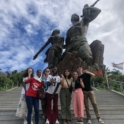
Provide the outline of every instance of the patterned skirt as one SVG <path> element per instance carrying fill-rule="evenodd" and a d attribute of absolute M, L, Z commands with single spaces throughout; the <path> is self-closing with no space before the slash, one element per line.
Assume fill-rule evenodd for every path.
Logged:
<path fill-rule="evenodd" d="M 15 117 L 16 116 L 22 118 L 27 117 L 27 106 L 25 98 L 25 95 L 21 95 L 17 109 Z"/>

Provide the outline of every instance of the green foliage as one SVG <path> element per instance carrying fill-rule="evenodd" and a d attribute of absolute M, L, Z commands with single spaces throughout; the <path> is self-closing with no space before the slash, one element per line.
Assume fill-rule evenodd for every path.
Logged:
<path fill-rule="evenodd" d="M 114 83 L 113 84 L 113 89 L 117 91 L 120 91 L 120 87 L 116 82 Z"/>
<path fill-rule="evenodd" d="M 22 83 L 22 77 L 23 71 L 21 72 L 16 71 L 18 70 L 14 70 L 14 72 L 13 70 L 11 74 L 9 71 L 6 71 L 7 77 L 1 76 L 0 77 L 0 90 L 4 90 L 9 89 L 13 87 L 18 85 L 19 87 Z"/>
<path fill-rule="evenodd" d="M 95 84 L 91 84 L 96 87 L 100 90 L 102 90 L 106 88 L 107 90 L 107 84 L 105 78 L 101 76 L 96 76 L 91 78 L 91 83 L 95 82 L 93 83 Z"/>
<path fill-rule="evenodd" d="M 102 84 L 105 79 L 103 78 L 105 77 L 99 76 L 94 76 L 96 77 L 92 77 L 91 82 Z"/>
<path fill-rule="evenodd" d="M 110 80 L 120 81 L 124 82 L 124 75 L 118 70 L 114 69 L 111 71 L 107 72 L 107 75 L 111 75 L 108 77 Z"/>
<path fill-rule="evenodd" d="M 5 86 L 9 89 L 10 88 L 14 85 L 12 80 L 8 78 L 5 78 L 4 83 L 5 81 Z"/>
<path fill-rule="evenodd" d="M 112 89 L 120 92 L 124 92 L 124 86 L 123 84 L 121 88 L 120 84 L 122 82 L 124 82 L 124 75 L 118 70 L 114 69 L 111 71 L 107 68 L 106 67 L 107 76 L 109 83 L 110 89 Z M 91 79 L 92 84 L 94 81 L 94 86 L 101 90 L 106 88 L 107 90 L 107 82 L 105 77 L 102 77 L 96 76 Z"/>

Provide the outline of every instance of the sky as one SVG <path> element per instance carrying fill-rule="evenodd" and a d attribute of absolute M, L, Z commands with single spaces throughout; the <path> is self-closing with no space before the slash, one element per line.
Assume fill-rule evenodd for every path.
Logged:
<path fill-rule="evenodd" d="M 55 0 L 0 0 L 1 4 L 0 5 L 0 67 L 2 72 L 16 70 L 20 71 L 30 67 L 34 68 L 35 70 L 40 69 L 44 69 L 48 64 L 43 62 L 45 55 L 45 51 L 50 45 L 40 54 L 36 60 L 33 60 L 33 57 L 35 54 L 48 39 L 50 36 L 53 30 L 57 28 L 61 31 L 61 35 L 65 37 L 68 29 L 72 25 L 70 20 L 72 13 L 76 13 L 81 16 L 82 12 L 82 8 L 86 3 L 90 5 L 94 3 L 94 0 Z M 89 44 L 96 39 L 100 40 L 105 47 L 104 52 L 104 64 L 111 69 L 113 69 L 111 62 L 113 62 L 117 64 L 123 62 L 124 62 L 124 57 L 123 53 L 124 49 L 124 9 L 123 4 L 124 6 L 124 0 L 101 0 L 97 3 L 96 7 L 102 10 L 98 17 L 90 23 L 87 35 L 87 39 Z"/>

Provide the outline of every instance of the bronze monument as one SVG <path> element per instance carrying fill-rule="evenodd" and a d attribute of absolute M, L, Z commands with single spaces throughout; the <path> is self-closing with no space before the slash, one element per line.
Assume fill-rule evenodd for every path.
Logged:
<path fill-rule="evenodd" d="M 85 70 L 89 65 L 90 67 L 96 63 L 101 66 L 102 64 L 103 66 L 103 58 L 104 46 L 101 42 L 97 40 L 91 43 L 91 45 L 88 44 L 87 39 L 86 37 L 89 25 L 89 23 L 95 19 L 99 14 L 102 11 L 98 8 L 94 7 L 95 5 L 99 0 L 97 0 L 93 5 L 89 6 L 88 4 L 84 5 L 84 7 L 82 11 L 84 13 L 81 16 L 82 19 L 80 20 L 78 15 L 77 14 L 73 14 L 71 17 L 72 26 L 69 28 L 66 34 L 65 46 L 64 43 L 64 37 L 60 36 L 60 31 L 57 29 L 55 29 L 52 33 L 51 37 L 48 40 L 41 48 L 36 54 L 33 59 L 36 59 L 40 52 L 42 52 L 46 46 L 50 43 L 53 45 L 46 51 L 46 56 L 47 56 L 44 62 L 48 62 L 48 68 L 50 68 L 50 69 L 56 66 L 57 66 L 59 73 L 61 73 L 65 70 L 63 69 L 69 69 L 70 71 L 74 71 L 78 65 L 80 65 L 84 66 Z M 65 51 L 62 55 L 62 50 L 65 49 Z"/>
<path fill-rule="evenodd" d="M 60 35 L 60 30 L 56 29 L 54 30 L 53 31 L 51 35 L 48 40 L 41 48 L 35 55 L 33 58 L 34 59 L 38 58 L 37 57 L 40 53 L 41 52 L 44 50 L 47 45 L 51 43 L 52 45 L 46 52 L 46 60 L 45 58 L 44 62 L 48 62 L 48 68 L 50 68 L 50 69 L 58 65 L 59 61 L 61 60 L 62 54 L 62 50 L 64 46 L 64 37 L 60 36 L 59 33 Z"/>

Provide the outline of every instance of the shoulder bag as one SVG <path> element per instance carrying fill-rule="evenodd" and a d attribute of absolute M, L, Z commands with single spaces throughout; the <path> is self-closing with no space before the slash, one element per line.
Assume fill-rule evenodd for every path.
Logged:
<path fill-rule="evenodd" d="M 44 91 L 44 87 L 43 89 L 42 87 L 38 89 L 38 99 L 42 100 L 42 99 L 46 98 L 46 93 Z"/>

